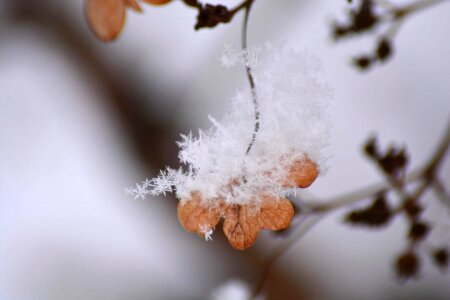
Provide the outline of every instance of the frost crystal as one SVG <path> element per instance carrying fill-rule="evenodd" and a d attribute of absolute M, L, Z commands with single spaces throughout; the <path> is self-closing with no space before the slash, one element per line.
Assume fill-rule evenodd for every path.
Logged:
<path fill-rule="evenodd" d="M 200 231 L 204 236 L 205 237 L 205 241 L 212 241 L 213 239 L 212 240 L 213 229 L 212 229 L 207 225 L 205 224 L 201 226 Z"/>
<path fill-rule="evenodd" d="M 235 49 L 232 45 L 226 45 L 224 52 L 220 59 L 223 67 L 229 68 L 239 63 L 253 68 L 257 66 L 258 64 L 259 53 L 262 51 L 262 47 L 252 47 L 246 50 Z"/>
<path fill-rule="evenodd" d="M 229 66 L 238 61 L 252 66 L 254 73 L 260 116 L 260 128 L 251 152 L 246 155 L 246 150 L 251 140 L 254 126 L 254 109 L 251 92 L 248 88 L 240 91 L 233 98 L 228 112 L 219 119 L 211 117 L 212 127 L 207 130 L 199 130 L 197 135 L 182 135 L 178 144 L 180 148 L 179 158 L 184 167 L 178 170 L 168 168 L 155 178 L 128 190 L 136 198 L 141 198 L 148 194 L 155 195 L 175 192 L 178 198 L 184 200 L 189 199 L 192 192 L 201 193 L 205 206 L 215 207 L 220 203 L 245 205 L 258 203 L 260 194 L 280 196 L 287 192 L 283 182 L 287 171 L 293 164 L 306 158 L 314 162 L 320 168 L 324 160 L 322 150 L 327 144 L 329 133 L 329 124 L 326 109 L 331 93 L 331 88 L 319 80 L 317 75 L 321 69 L 320 60 L 304 51 L 300 52 L 284 49 L 268 49 L 254 48 L 249 52 L 244 52 L 228 47 L 222 61 L 222 65 Z"/>

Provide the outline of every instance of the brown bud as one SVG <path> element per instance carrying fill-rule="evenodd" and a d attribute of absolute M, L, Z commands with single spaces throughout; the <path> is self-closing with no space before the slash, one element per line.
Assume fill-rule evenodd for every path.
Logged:
<path fill-rule="evenodd" d="M 396 265 L 395 265 L 398 277 L 404 279 L 409 279 L 416 276 L 419 270 L 420 265 L 420 261 L 416 254 L 413 252 L 406 252 L 401 255 L 397 258 Z"/>
<path fill-rule="evenodd" d="M 443 248 L 436 249 L 433 253 L 433 260 L 435 264 L 443 270 L 444 270 L 448 267 L 449 261 L 449 254 L 447 248 L 443 247 Z"/>
<path fill-rule="evenodd" d="M 411 224 L 410 230 L 409 233 L 409 238 L 415 241 L 421 240 L 425 238 L 428 234 L 430 230 L 430 228 L 428 224 L 423 222 L 419 222 L 419 221 Z"/>

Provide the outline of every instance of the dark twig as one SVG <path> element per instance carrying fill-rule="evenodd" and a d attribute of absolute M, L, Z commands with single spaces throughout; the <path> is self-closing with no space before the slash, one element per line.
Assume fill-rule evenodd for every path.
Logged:
<path fill-rule="evenodd" d="M 253 74 L 253 71 L 249 62 L 248 53 L 244 53 L 245 57 L 245 63 L 246 71 L 250 87 L 253 102 L 254 110 L 254 116 L 255 120 L 254 127 L 251 140 L 247 148 L 246 153 L 247 154 L 249 153 L 255 141 L 257 132 L 259 131 L 260 124 L 260 120 L 259 116 L 260 116 L 258 105 L 258 101 Z M 249 15 L 253 1 L 244 1 L 245 12 L 242 30 L 242 48 L 244 51 L 247 50 L 247 34 Z"/>
<path fill-rule="evenodd" d="M 393 42 L 394 37 L 406 19 L 415 14 L 441 3 L 450 2 L 447 0 L 419 0 L 413 1 L 407 4 L 397 5 L 393 3 L 369 0 L 361 0 L 358 8 L 349 12 L 349 21 L 346 23 L 335 23 L 333 27 L 333 37 L 337 40 L 347 37 L 357 36 L 363 33 L 370 33 L 377 32 L 377 44 L 373 52 L 360 55 L 354 58 L 353 63 L 360 69 L 365 70 L 372 66 L 375 62 L 381 63 L 387 61 L 392 55 L 394 51 Z M 383 31 L 383 24 L 388 25 L 388 29 Z M 377 11 L 380 6 L 382 8 L 380 12 Z"/>

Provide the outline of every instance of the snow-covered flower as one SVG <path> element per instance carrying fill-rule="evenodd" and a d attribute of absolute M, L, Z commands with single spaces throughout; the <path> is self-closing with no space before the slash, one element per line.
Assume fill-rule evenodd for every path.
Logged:
<path fill-rule="evenodd" d="M 232 246 L 238 249 L 246 249 L 253 244 L 260 229 L 280 230 L 288 226 L 294 213 L 291 203 L 284 197 L 294 188 L 306 188 L 316 179 L 324 160 L 322 151 L 328 140 L 329 124 L 326 113 L 327 102 L 331 95 L 331 88 L 319 80 L 317 75 L 320 70 L 320 63 L 318 59 L 304 51 L 300 52 L 284 49 L 269 48 L 263 51 L 258 47 L 261 57 L 254 58 L 256 50 L 252 50 L 252 67 L 256 85 L 259 120 L 259 129 L 255 132 L 255 106 L 252 92 L 249 88 L 239 91 L 232 100 L 229 110 L 219 119 L 211 117 L 212 127 L 207 130 L 199 130 L 197 135 L 190 134 L 181 136 L 179 158 L 184 167 L 177 170 L 168 168 L 157 177 L 145 183 L 145 190 L 152 195 L 170 192 L 174 192 L 179 199 L 178 218 L 186 230 L 205 236 L 204 228 L 213 229 L 223 218 L 224 222 L 224 231 Z M 242 57 L 250 57 L 249 53 L 228 48 L 225 56 L 237 56 L 223 59 L 227 64 L 242 61 Z M 251 151 L 247 151 L 251 142 Z M 256 137 L 252 143 L 254 133 Z"/>

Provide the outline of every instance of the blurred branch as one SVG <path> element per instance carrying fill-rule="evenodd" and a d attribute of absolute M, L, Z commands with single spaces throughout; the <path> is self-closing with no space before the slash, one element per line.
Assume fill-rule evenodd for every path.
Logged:
<path fill-rule="evenodd" d="M 322 213 L 331 211 L 368 198 L 375 194 L 384 193 L 396 188 L 391 182 L 383 182 L 370 186 L 364 187 L 344 195 L 333 198 L 321 204 L 309 204 L 313 213 Z M 409 184 L 414 182 L 421 181 L 427 182 L 427 186 L 433 182 L 435 182 L 437 177 L 436 172 L 439 168 L 449 148 L 450 142 L 450 124 L 449 124 L 445 133 L 437 148 L 425 166 L 417 170 L 410 172 L 406 177 L 405 184 Z"/>
<path fill-rule="evenodd" d="M 301 238 L 317 223 L 328 213 L 333 211 L 367 199 L 376 195 L 384 194 L 390 191 L 400 191 L 400 196 L 403 202 L 400 210 L 396 210 L 396 213 L 400 213 L 404 209 L 408 209 L 407 205 L 413 200 L 414 204 L 429 187 L 433 187 L 439 195 L 443 203 L 449 208 L 450 201 L 444 186 L 441 182 L 437 173 L 444 161 L 445 156 L 450 146 L 450 122 L 447 126 L 446 131 L 428 162 L 425 166 L 408 174 L 403 182 L 403 188 L 399 187 L 396 182 L 391 180 L 373 185 L 364 187 L 357 190 L 328 200 L 321 204 L 305 204 L 306 210 L 304 213 L 304 218 L 312 220 L 308 222 L 304 221 L 296 230 L 291 237 L 285 240 L 279 245 L 275 249 L 266 261 L 262 270 L 262 276 L 256 285 L 254 290 L 253 297 L 256 298 L 262 291 L 269 275 L 275 263 Z M 406 192 L 406 185 L 420 182 L 414 193 L 410 194 Z M 410 243 L 410 247 L 412 247 L 417 240 Z M 416 222 L 415 218 L 410 222 Z"/>
<path fill-rule="evenodd" d="M 363 70 L 367 69 L 377 62 L 381 63 L 386 61 L 393 55 L 393 39 L 403 23 L 409 17 L 417 13 L 421 12 L 438 4 L 448 2 L 448 0 L 418 0 L 405 4 L 395 4 L 389 1 L 360 0 L 357 8 L 349 11 L 347 23 L 341 23 L 335 22 L 333 26 L 333 36 L 335 40 L 340 40 L 347 37 L 353 37 L 365 33 L 371 32 L 383 25 L 387 25 L 387 29 L 376 37 L 377 43 L 373 52 L 369 54 L 363 54 L 356 57 L 353 60 L 354 65 Z"/>
<path fill-rule="evenodd" d="M 432 183 L 433 185 L 433 189 L 435 192 L 438 198 L 444 206 L 446 206 L 449 210 L 450 212 L 450 194 L 447 192 L 445 187 L 441 180 L 437 178 L 435 178 Z"/>

